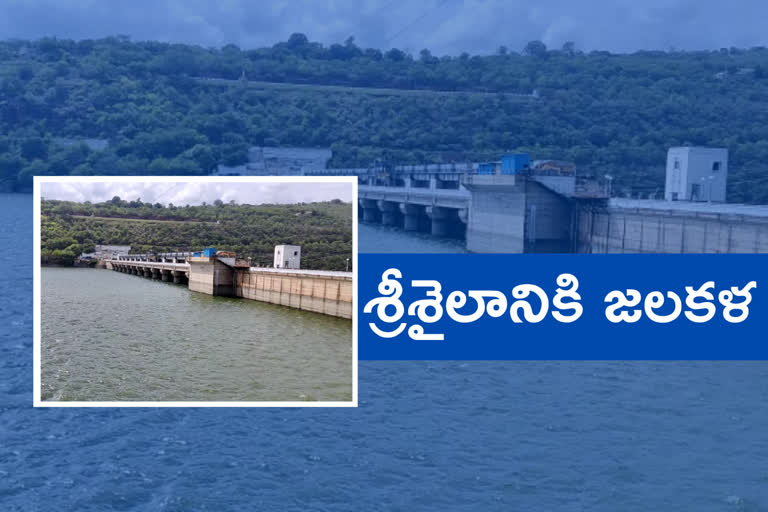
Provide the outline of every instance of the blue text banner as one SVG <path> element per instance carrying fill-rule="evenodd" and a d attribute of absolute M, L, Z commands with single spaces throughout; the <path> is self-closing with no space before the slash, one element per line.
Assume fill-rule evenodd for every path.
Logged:
<path fill-rule="evenodd" d="M 359 259 L 359 355 L 362 360 L 597 360 L 668 359 L 731 360 L 768 359 L 768 255 L 554 254 L 488 255 L 441 254 L 401 255 L 360 254 Z"/>

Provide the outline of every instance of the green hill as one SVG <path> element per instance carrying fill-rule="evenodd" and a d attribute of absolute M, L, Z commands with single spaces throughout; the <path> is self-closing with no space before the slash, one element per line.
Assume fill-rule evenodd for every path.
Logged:
<path fill-rule="evenodd" d="M 352 205 L 338 201 L 284 205 L 240 205 L 226 204 L 182 207 L 155 205 L 115 198 L 105 203 L 80 203 L 65 201 L 43 200 L 41 206 L 41 259 L 43 264 L 71 265 L 81 252 L 90 252 L 95 244 L 132 245 L 132 253 L 198 250 L 210 246 L 237 252 L 239 256 L 252 259 L 254 265 L 271 266 L 274 246 L 280 244 L 302 245 L 302 267 L 323 270 L 345 270 L 346 258 L 352 258 Z"/>
<path fill-rule="evenodd" d="M 297 34 L 270 48 L 242 50 L 231 44 L 220 49 L 154 42 L 131 42 L 125 38 L 78 41 L 50 39 L 0 42 L 0 188 L 28 189 L 32 175 L 205 174 L 218 163 L 233 165 L 244 162 L 249 145 L 333 147 L 332 166 L 368 165 L 375 158 L 417 163 L 496 158 L 508 150 L 530 151 L 535 157 L 574 160 L 585 173 L 614 175 L 614 191 L 647 193 L 662 188 L 666 148 L 677 145 L 723 146 L 730 148 L 730 201 L 768 203 L 768 50 L 761 48 L 691 52 L 579 53 L 571 45 L 552 51 L 532 41 L 521 54 L 501 49 L 497 55 L 436 57 L 426 50 L 414 57 L 395 49 L 384 52 L 356 47 L 353 41 L 325 47 Z M 83 139 L 107 139 L 107 147 L 72 143 Z"/>

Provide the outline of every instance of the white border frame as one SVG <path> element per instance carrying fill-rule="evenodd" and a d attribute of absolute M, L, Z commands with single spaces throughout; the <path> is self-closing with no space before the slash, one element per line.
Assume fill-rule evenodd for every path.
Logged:
<path fill-rule="evenodd" d="M 33 182 L 33 301 L 33 407 L 358 407 L 358 401 L 358 243 L 358 193 L 357 178 L 353 176 L 236 176 L 229 177 L 209 176 L 202 177 L 188 176 L 98 176 L 89 177 L 76 176 L 35 176 Z M 306 183 L 342 183 L 352 185 L 353 233 L 353 286 L 352 341 L 353 345 L 352 362 L 353 396 L 351 401 L 320 401 L 316 402 L 296 401 L 266 401 L 262 402 L 238 401 L 209 402 L 203 401 L 93 401 L 41 401 L 41 265 L 40 261 L 41 243 L 41 183 L 94 183 L 92 182 L 123 183 L 143 182 L 152 183 Z"/>

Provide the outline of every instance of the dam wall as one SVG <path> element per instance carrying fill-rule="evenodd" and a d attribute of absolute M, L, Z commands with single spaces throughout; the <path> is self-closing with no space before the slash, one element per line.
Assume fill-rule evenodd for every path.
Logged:
<path fill-rule="evenodd" d="M 216 296 L 235 296 L 233 268 L 214 258 L 202 257 L 190 258 L 189 287 L 190 290 Z"/>
<path fill-rule="evenodd" d="M 466 245 L 469 252 L 488 253 L 497 252 L 524 253 L 526 240 L 526 203 L 525 186 L 513 177 L 507 176 L 471 176 L 466 187 L 472 192 L 466 232 Z"/>
<path fill-rule="evenodd" d="M 142 277 L 188 285 L 189 290 L 215 296 L 240 297 L 348 319 L 353 318 L 354 285 L 352 273 L 314 270 L 303 270 L 249 267 L 243 260 L 237 260 L 233 257 L 203 256 L 188 257 L 186 262 L 170 261 L 148 261 L 137 256 L 119 259 L 109 259 L 104 262 L 105 268 Z"/>
<path fill-rule="evenodd" d="M 646 201 L 612 201 L 610 206 L 603 208 L 581 208 L 576 213 L 575 252 L 584 253 L 768 253 L 768 216 L 756 207 L 736 207 L 709 205 L 683 205 Z"/>
<path fill-rule="evenodd" d="M 247 269 L 236 269 L 234 275 L 236 296 L 344 318 L 352 319 L 353 310 L 353 282 L 350 274 L 338 272 L 273 270 L 266 268 L 251 268 Z"/>
<path fill-rule="evenodd" d="M 518 175 L 476 175 L 467 177 L 464 185 L 471 193 L 471 197 L 466 234 L 466 245 L 469 252 L 492 253 L 559 252 L 566 252 L 570 249 L 572 224 L 571 213 L 572 207 L 568 199 L 534 180 Z"/>

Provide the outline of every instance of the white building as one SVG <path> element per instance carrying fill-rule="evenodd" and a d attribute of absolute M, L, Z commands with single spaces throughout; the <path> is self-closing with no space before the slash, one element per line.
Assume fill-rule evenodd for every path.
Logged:
<path fill-rule="evenodd" d="M 276 245 L 274 252 L 274 268 L 296 269 L 300 269 L 301 247 L 296 245 Z"/>
<path fill-rule="evenodd" d="M 79 258 L 88 259 L 104 259 L 113 257 L 114 255 L 123 254 L 129 254 L 131 247 L 130 245 L 96 245 L 93 253 L 82 253 Z"/>
<path fill-rule="evenodd" d="M 666 172 L 665 199 L 669 201 L 699 201 L 726 202 L 726 195 L 728 164 L 728 150 L 724 148 L 692 147 L 673 147 L 668 150 Z"/>
<path fill-rule="evenodd" d="M 250 148 L 248 152 L 248 163 L 242 165 L 229 167 L 219 164 L 213 175 L 231 176 L 236 175 L 250 176 L 281 175 L 301 175 L 308 170 L 319 170 L 326 169 L 328 160 L 332 157 L 332 151 L 328 148 L 276 147 L 260 147 L 256 146 Z"/>

